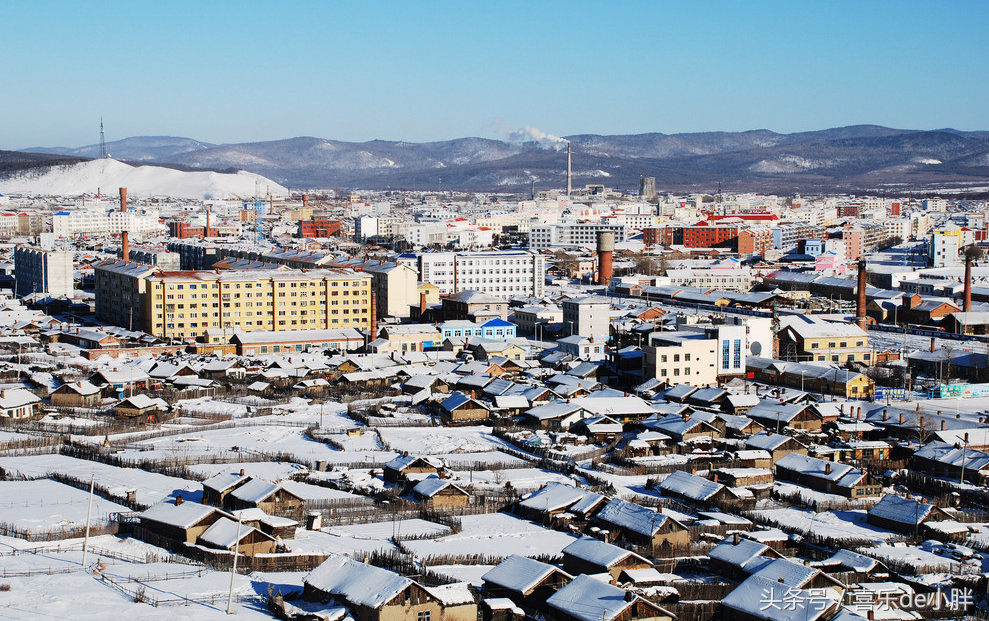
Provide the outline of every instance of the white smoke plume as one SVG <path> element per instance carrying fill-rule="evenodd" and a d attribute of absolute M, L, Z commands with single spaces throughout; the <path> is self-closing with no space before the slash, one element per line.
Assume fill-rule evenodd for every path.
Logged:
<path fill-rule="evenodd" d="M 533 126 L 525 126 L 521 128 L 513 128 L 503 124 L 500 133 L 505 136 L 506 141 L 513 143 L 535 142 L 545 148 L 549 148 L 560 150 L 566 147 L 567 143 L 565 139 L 543 131 Z"/>

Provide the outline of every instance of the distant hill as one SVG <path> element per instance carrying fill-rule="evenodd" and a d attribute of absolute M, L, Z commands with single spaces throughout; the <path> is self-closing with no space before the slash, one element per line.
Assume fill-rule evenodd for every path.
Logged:
<path fill-rule="evenodd" d="M 927 131 L 895 129 L 872 125 L 861 125 L 782 135 L 768 130 L 674 134 L 653 133 L 615 136 L 577 135 L 567 137 L 573 144 L 574 184 L 599 183 L 622 189 L 635 189 L 640 175 L 655 176 L 662 191 L 715 191 L 719 182 L 727 191 L 814 192 L 890 189 L 989 186 L 989 131 L 966 132 L 950 129 Z M 564 187 L 566 158 L 563 148 L 476 138 L 424 143 L 373 141 L 358 143 L 303 137 L 268 142 L 214 145 L 186 138 L 136 137 L 107 144 L 110 155 L 132 161 L 179 165 L 195 169 L 239 169 L 257 173 L 292 188 L 327 187 L 379 189 L 457 189 L 487 191 L 525 191 L 534 177 L 536 189 Z M 94 155 L 97 145 L 72 149 L 44 149 L 46 155 Z"/>

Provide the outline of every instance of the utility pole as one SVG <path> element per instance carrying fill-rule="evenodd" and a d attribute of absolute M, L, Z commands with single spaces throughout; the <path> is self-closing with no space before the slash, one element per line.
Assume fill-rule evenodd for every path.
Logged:
<path fill-rule="evenodd" d="M 239 543 L 241 535 L 242 519 L 240 515 L 238 515 L 238 524 L 237 535 L 232 566 L 226 614 L 232 614 L 232 606 L 234 582 L 237 570 L 237 562 L 239 554 Z"/>
<path fill-rule="evenodd" d="M 91 481 L 89 498 L 87 515 L 85 529 L 82 562 L 83 569 L 85 570 L 87 557 L 89 536 L 90 534 L 90 524 L 95 482 L 95 473 L 91 477 Z"/>

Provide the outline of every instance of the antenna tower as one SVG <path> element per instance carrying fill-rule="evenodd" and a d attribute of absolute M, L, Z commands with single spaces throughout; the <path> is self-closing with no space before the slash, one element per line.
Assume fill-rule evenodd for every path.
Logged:
<path fill-rule="evenodd" d="M 100 159 L 108 159 L 108 154 L 106 149 L 105 136 L 103 122 L 103 120 L 101 116 L 100 125 Z"/>

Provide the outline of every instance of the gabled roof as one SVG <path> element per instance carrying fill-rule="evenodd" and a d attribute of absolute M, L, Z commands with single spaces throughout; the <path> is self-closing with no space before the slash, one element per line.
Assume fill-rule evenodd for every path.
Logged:
<path fill-rule="evenodd" d="M 306 576 L 303 581 L 307 585 L 322 592 L 338 596 L 349 603 L 379 609 L 415 583 L 413 581 L 388 570 L 352 560 L 344 556 L 340 555 L 329 558 Z"/>
<path fill-rule="evenodd" d="M 520 502 L 521 506 L 531 510 L 545 512 L 561 510 L 565 509 L 584 499 L 587 495 L 593 495 L 590 491 L 560 482 L 548 482 L 546 486 L 538 490 Z"/>
<path fill-rule="evenodd" d="M 923 522 L 934 509 L 933 505 L 903 498 L 892 494 L 886 494 L 878 503 L 868 510 L 869 515 L 901 524 L 916 526 Z"/>
<path fill-rule="evenodd" d="M 698 501 L 706 501 L 725 489 L 725 486 L 707 479 L 678 469 L 661 482 L 660 487 L 662 491 L 675 494 Z"/>
<path fill-rule="evenodd" d="M 249 536 L 255 531 L 264 538 L 274 541 L 274 538 L 250 526 L 244 526 L 236 521 L 226 517 L 222 517 L 204 531 L 198 538 L 207 544 L 222 549 L 230 549 L 234 547 L 238 540 L 238 531 L 240 532 L 240 536 L 239 540 L 242 541 Z"/>
<path fill-rule="evenodd" d="M 597 515 L 598 519 L 641 535 L 653 536 L 662 528 L 666 521 L 672 519 L 667 515 L 646 507 L 617 498 L 610 501 Z"/>
<path fill-rule="evenodd" d="M 840 601 L 840 593 L 830 588 L 819 594 L 816 590 L 804 590 L 796 589 L 759 576 L 750 576 L 723 599 L 722 604 L 730 610 L 739 612 L 751 617 L 768 621 L 813 621 L 830 616 Z M 766 603 L 768 597 L 772 597 L 773 602 L 778 602 L 783 599 L 784 595 L 791 596 L 793 600 L 793 605 Z"/>
<path fill-rule="evenodd" d="M 755 562 L 761 559 L 768 552 L 772 553 L 769 546 L 746 538 L 738 538 L 737 541 L 730 536 L 719 544 L 708 553 L 709 557 L 740 569 L 744 570 Z"/>
<path fill-rule="evenodd" d="M 514 592 L 526 594 L 552 574 L 557 572 L 569 579 L 569 574 L 552 565 L 529 558 L 513 554 L 483 575 L 481 580 Z"/>
<path fill-rule="evenodd" d="M 655 609 L 656 613 L 649 616 L 658 617 L 664 613 L 671 617 L 675 616 L 660 607 L 621 588 L 587 575 L 582 574 L 547 599 L 548 606 L 570 617 L 583 621 L 609 621 L 621 616 L 630 608 L 639 604 L 639 600 L 647 606 Z"/>
<path fill-rule="evenodd" d="M 215 475 L 202 482 L 203 487 L 221 493 L 226 491 L 241 483 L 250 479 L 249 475 L 237 473 L 229 473 L 223 472 Z"/>
<path fill-rule="evenodd" d="M 216 512 L 226 516 L 217 508 L 193 502 L 184 502 L 177 504 L 172 501 L 167 501 L 156 504 L 139 514 L 139 518 L 184 529 L 188 529 Z"/>
<path fill-rule="evenodd" d="M 633 557 L 642 562 L 649 564 L 648 560 L 628 550 L 592 537 L 584 536 L 564 548 L 561 552 L 601 567 L 610 567 L 629 557 Z"/>

